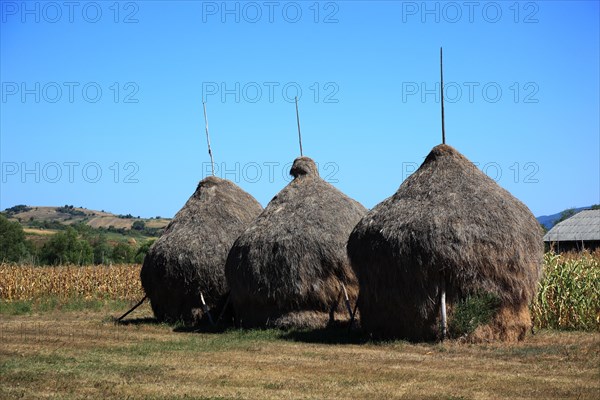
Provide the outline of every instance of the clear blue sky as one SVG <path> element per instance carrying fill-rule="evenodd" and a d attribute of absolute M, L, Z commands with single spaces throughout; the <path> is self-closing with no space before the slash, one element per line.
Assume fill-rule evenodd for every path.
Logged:
<path fill-rule="evenodd" d="M 395 192 L 405 178 L 441 140 L 440 107 L 435 87 L 439 80 L 439 46 L 443 46 L 446 89 L 446 140 L 540 216 L 571 207 L 600 203 L 599 5 L 597 1 L 475 2 L 348 1 L 330 2 L 220 2 L 182 1 L 94 2 L 1 2 L 0 49 L 2 175 L 0 209 L 18 205 L 72 205 L 146 217 L 173 216 L 209 172 L 201 98 L 206 100 L 213 151 L 220 175 L 235 181 L 264 205 L 286 184 L 290 163 L 299 153 L 293 97 L 301 90 L 299 103 L 304 153 L 318 161 L 322 176 L 369 209 Z"/>

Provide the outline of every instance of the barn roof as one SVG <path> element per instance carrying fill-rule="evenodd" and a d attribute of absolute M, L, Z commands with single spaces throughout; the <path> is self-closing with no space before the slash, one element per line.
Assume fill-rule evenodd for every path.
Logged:
<path fill-rule="evenodd" d="M 600 209 L 596 210 L 584 210 L 565 220 L 557 224 L 549 231 L 544 235 L 544 242 L 574 241 L 595 241 L 600 240 Z"/>

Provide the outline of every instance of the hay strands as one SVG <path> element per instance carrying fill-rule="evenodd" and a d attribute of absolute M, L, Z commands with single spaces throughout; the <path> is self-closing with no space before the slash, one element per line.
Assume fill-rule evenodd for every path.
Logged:
<path fill-rule="evenodd" d="M 338 306 L 342 296 L 342 290 L 340 290 L 340 291 L 336 299 L 336 300 L 331 307 L 329 313 L 329 323 L 330 325 L 334 323 L 335 319 L 335 312 Z"/>
<path fill-rule="evenodd" d="M 202 292 L 200 292 L 200 297 L 203 311 L 208 317 L 209 321 L 212 326 L 215 326 L 215 324 L 213 320 L 207 305 L 203 296 Z"/>
<path fill-rule="evenodd" d="M 128 311 L 125 313 L 115 321 L 115 323 L 119 323 L 120 322 L 128 315 L 136 309 L 141 305 L 142 305 L 147 298 L 147 296 L 144 296 L 141 300 Z"/>

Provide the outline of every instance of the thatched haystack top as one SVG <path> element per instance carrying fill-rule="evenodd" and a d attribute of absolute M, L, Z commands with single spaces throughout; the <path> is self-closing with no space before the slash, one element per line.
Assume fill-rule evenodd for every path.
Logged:
<path fill-rule="evenodd" d="M 484 289 L 495 294 L 505 301 L 511 303 L 531 300 L 535 293 L 541 270 L 542 247 L 541 230 L 537 220 L 526 206 L 482 172 L 472 163 L 448 144 L 434 147 L 418 170 L 405 180 L 397 192 L 374 208 L 357 227 L 358 234 L 367 225 L 381 226 L 381 238 L 394 246 L 394 251 L 414 262 L 435 265 L 435 270 L 447 271 L 462 284 L 457 286 L 466 290 Z"/>
<path fill-rule="evenodd" d="M 319 176 L 318 169 L 316 164 L 311 158 L 307 157 L 300 157 L 295 159 L 289 174 L 295 177 L 295 178 L 303 175 L 314 176 Z"/>
<path fill-rule="evenodd" d="M 365 208 L 319 177 L 315 162 L 306 156 L 295 159 L 290 172 L 295 178 L 276 195 L 246 231 L 237 239 L 228 256 L 226 267 L 227 280 L 231 288 L 232 301 L 238 315 L 246 326 L 316 326 L 327 321 L 328 311 L 338 297 L 342 282 L 347 286 L 351 296 L 357 293 L 356 279 L 350 267 L 346 252 L 346 244 L 348 236 L 355 225 L 366 212 Z"/>
<path fill-rule="evenodd" d="M 229 219 L 247 220 L 249 216 L 259 213 L 262 209 L 259 203 L 253 197 L 231 181 L 214 176 L 209 176 L 199 182 L 195 191 L 165 230 L 165 234 L 191 221 L 210 220 L 216 224 L 228 221 L 219 219 L 225 216 Z M 187 227 L 191 229 L 206 230 L 207 226 L 194 225 Z"/>
<path fill-rule="evenodd" d="M 332 235 L 339 235 L 348 225 L 351 229 L 366 211 L 361 204 L 350 198 L 326 181 L 320 178 L 316 164 L 311 158 L 305 156 L 296 158 L 289 173 L 295 178 L 272 199 L 265 209 L 248 229 L 254 231 L 265 228 L 261 235 L 268 235 L 274 238 L 286 238 L 290 232 L 295 232 L 298 239 L 303 236 L 310 237 L 311 240 L 316 240 L 323 234 L 327 232 Z M 310 177 L 315 179 L 304 179 Z"/>
<path fill-rule="evenodd" d="M 455 157 L 460 159 L 464 162 L 467 162 L 471 164 L 467 158 L 462 155 L 462 154 L 452 147 L 448 145 L 444 144 L 440 144 L 433 148 L 425 159 L 424 164 L 430 162 L 434 161 L 439 158 L 447 156 L 448 157 Z"/>

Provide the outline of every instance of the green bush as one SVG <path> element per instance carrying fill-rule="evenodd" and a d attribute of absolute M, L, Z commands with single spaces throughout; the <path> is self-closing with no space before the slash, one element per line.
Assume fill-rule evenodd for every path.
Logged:
<path fill-rule="evenodd" d="M 112 249 L 112 254 L 111 254 L 113 262 L 119 264 L 126 263 L 130 263 L 134 262 L 134 258 L 135 254 L 133 249 L 128 244 L 124 243 L 117 243 Z"/>
<path fill-rule="evenodd" d="M 69 226 L 65 231 L 56 233 L 48 242 L 43 245 L 40 256 L 42 263 L 51 265 L 64 264 L 75 264 L 79 265 L 90 264 L 93 262 L 94 255 L 92 247 L 87 240 L 79 238 L 76 230 Z"/>
<path fill-rule="evenodd" d="M 144 259 L 150 248 L 155 241 L 154 239 L 151 239 L 142 244 L 138 249 L 135 255 L 134 259 L 135 263 L 139 264 L 143 263 Z"/>
<path fill-rule="evenodd" d="M 478 326 L 489 323 L 498 310 L 500 305 L 500 301 L 497 296 L 489 293 L 477 293 L 479 294 L 470 295 L 455 304 L 451 317 L 448 322 L 448 333 L 453 337 L 458 337 L 472 333 Z"/>

